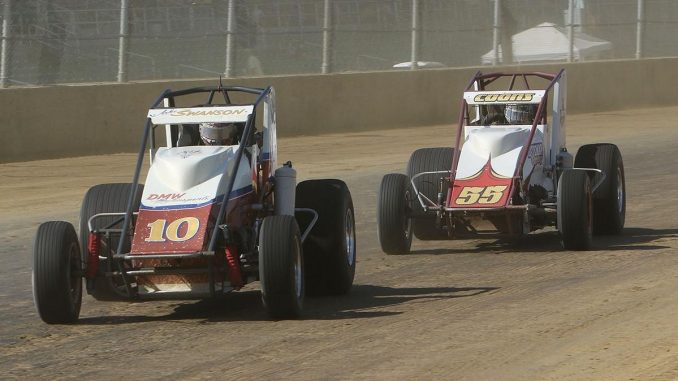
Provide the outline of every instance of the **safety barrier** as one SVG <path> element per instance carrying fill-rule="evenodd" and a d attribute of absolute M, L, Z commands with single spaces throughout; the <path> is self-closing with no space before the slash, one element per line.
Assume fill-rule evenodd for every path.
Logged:
<path fill-rule="evenodd" d="M 228 85 L 264 86 L 273 85 L 277 91 L 278 136 L 310 135 L 456 123 L 461 92 L 477 68 L 442 69 L 247 78 L 224 81 Z M 28 88 L 13 88 L 0 90 L 0 162 L 9 162 L 137 151 L 148 106 L 163 89 L 217 84 L 217 79 L 187 81 L 74 85 Z M 652 106 L 678 105 L 678 87 L 673 79 L 678 77 L 678 57 L 657 59 L 610 61 L 505 67 L 479 68 L 484 71 L 498 71 L 535 70 L 551 72 L 563 67 L 567 68 L 568 84 L 568 113 L 582 113 Z"/>

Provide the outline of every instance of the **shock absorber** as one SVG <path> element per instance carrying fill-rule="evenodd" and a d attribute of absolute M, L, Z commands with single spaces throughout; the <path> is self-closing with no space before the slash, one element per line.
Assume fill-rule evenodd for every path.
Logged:
<path fill-rule="evenodd" d="M 244 284 L 238 258 L 238 249 L 234 246 L 230 245 L 225 248 L 225 258 L 227 262 L 228 266 L 228 274 L 231 285 L 235 290 L 239 290 Z"/>
<path fill-rule="evenodd" d="M 98 271 L 99 257 L 99 253 L 100 249 L 101 239 L 100 235 L 94 232 L 90 232 L 88 236 L 87 248 L 88 254 L 88 258 L 86 270 L 85 274 L 87 279 L 94 279 L 96 276 Z"/>

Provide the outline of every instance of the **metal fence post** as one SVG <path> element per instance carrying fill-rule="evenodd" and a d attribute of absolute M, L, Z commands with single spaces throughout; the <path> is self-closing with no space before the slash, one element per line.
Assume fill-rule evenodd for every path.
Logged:
<path fill-rule="evenodd" d="M 412 20 L 411 43 L 411 70 L 415 70 L 418 68 L 419 54 L 418 50 L 419 48 L 419 35 L 418 31 L 420 22 L 419 7 L 419 0 L 412 0 Z"/>
<path fill-rule="evenodd" d="M 0 88 L 5 88 L 7 85 L 9 73 L 9 54 L 11 11 L 11 0 L 5 0 L 3 10 L 2 35 L 2 40 L 0 50 Z"/>
<path fill-rule="evenodd" d="M 644 36 L 645 16 L 645 11 L 644 0 L 637 0 L 637 15 L 636 46 L 636 50 L 635 59 L 641 59 L 643 55 L 643 40 Z"/>
<path fill-rule="evenodd" d="M 493 35 L 493 51 L 494 51 L 492 64 L 495 66 L 499 64 L 499 43 L 500 35 L 501 21 L 500 0 L 495 0 L 494 5 L 494 12 Z M 505 47 L 503 47 L 503 51 L 505 51 Z"/>
<path fill-rule="evenodd" d="M 568 56 L 567 62 L 574 62 L 574 22 L 575 18 L 574 17 L 574 0 L 569 0 L 568 9 L 569 14 L 568 15 L 568 39 L 569 43 Z"/>
<path fill-rule="evenodd" d="M 128 14 L 129 16 L 128 7 L 129 5 L 128 0 L 121 0 L 120 15 L 120 31 L 118 53 L 118 67 L 117 82 L 127 82 L 127 49 L 129 33 L 129 23 Z"/>
<path fill-rule="evenodd" d="M 227 21 L 226 42 L 226 46 L 225 69 L 224 76 L 228 78 L 233 76 L 233 55 L 234 45 L 233 41 L 234 25 L 234 0 L 229 0 L 227 8 Z"/>
<path fill-rule="evenodd" d="M 332 0 L 324 0 L 324 15 L 323 30 L 322 55 L 321 74 L 328 74 L 332 69 L 331 55 L 332 43 L 332 11 L 333 5 Z"/>

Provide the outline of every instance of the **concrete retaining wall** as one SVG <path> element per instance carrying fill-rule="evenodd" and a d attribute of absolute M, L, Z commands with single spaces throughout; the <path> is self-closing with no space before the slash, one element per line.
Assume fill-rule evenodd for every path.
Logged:
<path fill-rule="evenodd" d="M 477 68 L 449 69 L 290 76 L 225 80 L 226 85 L 264 86 L 272 85 L 277 89 L 279 136 L 290 136 L 456 123 L 461 92 Z M 147 108 L 162 90 L 215 84 L 216 80 L 84 85 L 5 89 L 0 91 L 0 162 L 10 162 L 98 154 L 138 151 Z M 496 68 L 484 67 L 482 71 L 517 70 L 535 70 L 554 72 L 565 66 L 568 76 L 568 113 L 579 113 L 649 106 L 678 105 L 678 87 L 673 79 L 678 77 L 678 58 L 661 59 L 613 61 Z"/>

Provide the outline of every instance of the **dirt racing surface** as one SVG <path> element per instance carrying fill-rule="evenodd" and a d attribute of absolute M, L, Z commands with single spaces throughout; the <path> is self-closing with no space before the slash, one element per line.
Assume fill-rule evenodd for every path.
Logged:
<path fill-rule="evenodd" d="M 216 301 L 97 302 L 85 295 L 79 325 L 48 326 L 39 319 L 33 306 L 30 281 L 32 239 L 40 222 L 57 219 L 76 223 L 84 191 L 98 183 L 131 181 L 135 156 L 127 154 L 0 165 L 0 366 L 2 379 L 149 379 L 342 380 L 346 379 L 525 380 L 678 380 L 678 174 L 678 129 L 670 115 L 678 114 L 678 107 L 568 116 L 568 147 L 573 154 L 581 143 L 611 142 L 620 146 L 626 170 L 627 202 L 626 227 L 622 236 L 595 237 L 592 252 L 562 251 L 554 230 L 540 231 L 513 245 L 491 240 L 414 242 L 411 255 L 386 257 L 378 247 L 375 208 L 380 179 L 387 172 L 403 172 L 411 151 L 453 143 L 453 126 L 442 126 L 279 140 L 279 161 L 293 160 L 300 179 L 334 177 L 344 179 L 351 189 L 356 209 L 358 250 L 357 274 L 352 292 L 345 297 L 308 299 L 303 320 L 269 321 L 261 304 L 256 283 Z"/>

